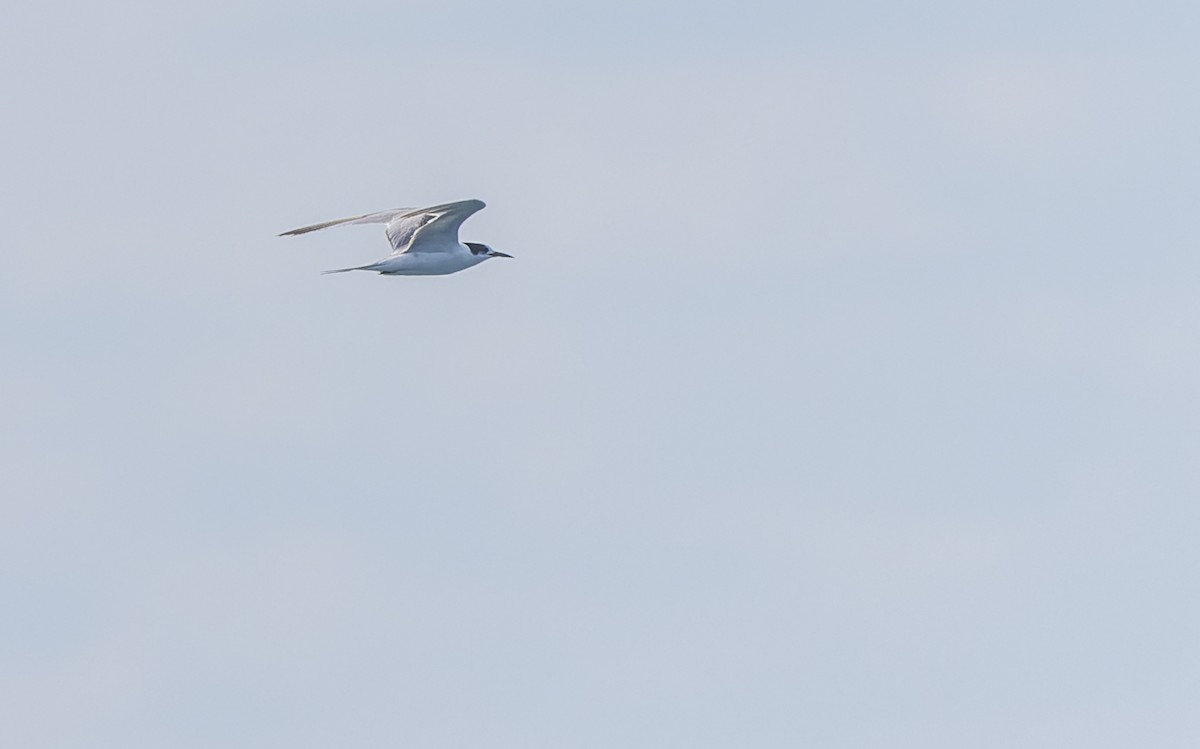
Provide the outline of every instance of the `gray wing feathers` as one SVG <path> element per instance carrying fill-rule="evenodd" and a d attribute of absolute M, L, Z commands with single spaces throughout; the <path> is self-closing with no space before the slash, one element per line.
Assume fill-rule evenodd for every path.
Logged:
<path fill-rule="evenodd" d="M 396 225 L 395 238 L 405 240 L 403 245 L 392 242 L 396 254 L 407 252 L 439 252 L 458 243 L 458 231 L 467 218 L 485 207 L 485 202 L 475 199 L 470 199 L 423 208 L 396 218 L 389 226 L 389 239 L 393 235 L 392 226 Z"/>
<path fill-rule="evenodd" d="M 284 232 L 278 236 L 295 236 L 334 226 L 355 224 L 384 223 L 394 255 L 409 252 L 441 252 L 443 248 L 457 244 L 458 231 L 464 221 L 486 206 L 484 202 L 476 199 L 470 199 L 421 208 L 399 208 L 324 222 Z"/>
<path fill-rule="evenodd" d="M 393 248 L 393 254 L 402 254 L 407 250 L 418 230 L 437 218 L 437 214 L 420 211 L 414 213 L 397 216 L 388 222 L 386 232 L 388 238 Z"/>
<path fill-rule="evenodd" d="M 378 223 L 387 223 L 393 220 L 396 216 L 412 212 L 413 208 L 398 208 L 357 216 L 328 221 L 287 231 L 277 236 L 295 236 L 334 226 L 343 225 Z"/>

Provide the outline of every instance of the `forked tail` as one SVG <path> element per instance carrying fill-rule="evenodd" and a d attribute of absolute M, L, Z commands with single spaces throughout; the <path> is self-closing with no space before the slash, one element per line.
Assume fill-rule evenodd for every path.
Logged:
<path fill-rule="evenodd" d="M 357 270 L 367 270 L 371 269 L 371 266 L 361 266 L 338 269 L 326 270 L 321 272 L 322 275 L 341 273 Z"/>

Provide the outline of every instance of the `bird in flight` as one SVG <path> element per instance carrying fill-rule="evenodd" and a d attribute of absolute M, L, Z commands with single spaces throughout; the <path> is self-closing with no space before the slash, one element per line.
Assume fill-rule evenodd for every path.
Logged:
<path fill-rule="evenodd" d="M 459 229 L 467 218 L 485 207 L 485 203 L 475 198 L 423 208 L 400 208 L 320 223 L 284 232 L 278 236 L 294 236 L 334 226 L 355 224 L 386 223 L 386 234 L 393 248 L 389 256 L 368 265 L 326 271 L 323 273 L 338 273 L 356 270 L 374 271 L 384 275 L 445 275 L 472 267 L 492 257 L 513 257 L 479 243 L 469 242 L 461 243 L 458 238 Z"/>

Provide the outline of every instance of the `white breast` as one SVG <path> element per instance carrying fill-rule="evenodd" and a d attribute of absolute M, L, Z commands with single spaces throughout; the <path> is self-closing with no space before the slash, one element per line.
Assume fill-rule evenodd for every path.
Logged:
<path fill-rule="evenodd" d="M 484 260 L 487 256 L 476 256 L 465 247 L 460 245 L 454 252 L 414 252 L 392 256 L 376 264 L 372 269 L 386 274 L 397 275 L 442 275 L 456 272 L 473 266 Z"/>

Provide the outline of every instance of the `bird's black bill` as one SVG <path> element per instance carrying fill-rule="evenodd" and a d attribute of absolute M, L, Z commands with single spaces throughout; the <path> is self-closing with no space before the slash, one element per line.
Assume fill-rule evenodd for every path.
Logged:
<path fill-rule="evenodd" d="M 492 250 L 491 255 L 493 257 L 497 257 L 512 258 L 514 257 L 510 255 L 502 252 Z"/>

